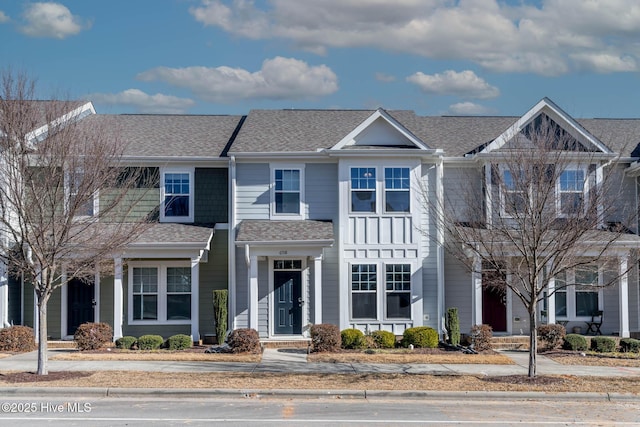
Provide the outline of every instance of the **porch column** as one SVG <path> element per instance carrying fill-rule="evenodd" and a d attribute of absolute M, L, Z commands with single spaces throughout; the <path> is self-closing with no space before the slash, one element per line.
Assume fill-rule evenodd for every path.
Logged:
<path fill-rule="evenodd" d="M 474 266 L 472 274 L 472 325 L 482 325 L 482 275 L 481 271 L 482 265 L 480 258 L 476 256 L 474 262 Z"/>
<path fill-rule="evenodd" d="M 200 338 L 199 327 L 199 258 L 192 258 L 191 261 L 191 334 L 193 342 L 198 342 Z"/>
<path fill-rule="evenodd" d="M 248 270 L 249 286 L 249 290 L 248 295 L 249 299 L 248 304 L 248 319 L 249 323 L 248 327 L 253 329 L 258 330 L 258 267 L 257 256 L 249 256 L 250 261 Z"/>
<path fill-rule="evenodd" d="M 554 291 L 555 293 L 555 278 L 551 277 L 548 282 L 547 289 L 548 289 L 547 294 L 547 324 L 556 324 L 556 317 L 555 313 L 556 311 L 555 296 Z"/>
<path fill-rule="evenodd" d="M 8 270 L 3 262 L 0 262 L 0 328 L 10 326 L 8 320 L 8 313 L 9 309 L 8 296 L 9 295 L 8 288 Z"/>
<path fill-rule="evenodd" d="M 322 324 L 322 256 L 314 257 L 314 321 L 313 319 L 314 324 Z"/>
<path fill-rule="evenodd" d="M 67 269 L 64 265 L 61 279 L 64 284 L 60 289 L 61 297 L 61 314 L 60 318 L 61 338 L 62 340 L 66 336 L 70 335 L 68 329 L 68 309 L 69 311 L 68 302 L 68 296 Z"/>
<path fill-rule="evenodd" d="M 619 272 L 620 276 L 619 283 L 619 329 L 620 337 L 626 338 L 630 337 L 629 322 L 629 303 L 628 280 L 628 260 L 626 255 L 619 258 Z"/>
<path fill-rule="evenodd" d="M 114 340 L 122 337 L 123 335 L 122 327 L 123 323 L 123 275 L 122 258 L 114 258 L 114 270 L 113 299 L 113 330 Z"/>

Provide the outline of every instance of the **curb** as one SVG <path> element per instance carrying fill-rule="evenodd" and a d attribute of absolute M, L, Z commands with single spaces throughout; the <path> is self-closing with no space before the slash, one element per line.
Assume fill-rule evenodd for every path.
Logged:
<path fill-rule="evenodd" d="M 611 401 L 640 401 L 640 395 L 617 393 L 598 393 L 576 392 L 557 393 L 541 392 L 515 392 L 451 391 L 389 390 L 330 390 L 308 389 L 170 389 L 148 388 L 103 388 L 81 387 L 58 388 L 54 387 L 15 387 L 13 388 L 0 388 L 0 394 L 7 397 L 38 396 L 106 397 L 117 398 L 133 397 L 142 398 L 171 398 L 175 397 L 186 398 L 235 398 L 252 399 L 269 398 L 292 399 L 386 399 L 457 400 L 481 400 L 494 399 L 516 401 L 526 400 Z"/>

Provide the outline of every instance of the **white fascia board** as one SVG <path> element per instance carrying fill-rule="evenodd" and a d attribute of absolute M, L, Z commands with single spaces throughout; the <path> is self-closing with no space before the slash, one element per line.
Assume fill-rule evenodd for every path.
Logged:
<path fill-rule="evenodd" d="M 430 148 L 416 136 L 399 122 L 388 114 L 385 110 L 379 108 L 347 135 L 329 150 L 340 150 L 344 147 L 352 143 L 354 139 L 379 118 L 383 119 L 417 147 L 423 150 L 430 150 Z"/>
<path fill-rule="evenodd" d="M 57 126 L 72 119 L 81 119 L 89 115 L 97 114 L 92 102 L 88 102 L 78 107 L 58 118 L 54 120 L 50 123 L 47 123 L 40 127 L 34 130 L 26 135 L 26 139 L 31 143 L 37 140 L 37 138 L 43 134 L 47 133 L 50 125 Z"/>
<path fill-rule="evenodd" d="M 201 165 L 215 165 L 219 167 L 226 166 L 229 162 L 229 158 L 223 157 L 204 157 L 200 156 L 196 157 L 180 157 L 172 156 L 164 157 L 142 156 L 128 156 L 124 155 L 119 159 L 120 163 L 128 165 L 169 165 L 173 166 L 194 165 L 194 164 Z"/>
<path fill-rule="evenodd" d="M 235 244 L 239 247 L 243 246 L 258 247 L 271 247 L 284 246 L 307 247 L 328 247 L 334 245 L 334 240 L 333 239 L 329 240 L 308 240 L 294 241 L 290 240 L 282 241 L 236 241 Z"/>
<path fill-rule="evenodd" d="M 521 131 L 527 123 L 540 113 L 545 113 L 557 122 L 563 122 L 568 127 L 567 131 L 573 130 L 572 134 L 576 134 L 601 151 L 601 152 L 611 154 L 611 150 L 603 144 L 568 114 L 549 99 L 545 97 L 527 112 L 504 132 L 482 150 L 481 153 L 487 153 L 499 149 Z"/>
<path fill-rule="evenodd" d="M 424 158 L 440 158 L 442 154 L 442 149 L 390 149 L 386 148 L 382 149 L 374 149 L 344 149 L 327 151 L 330 157 L 359 157 L 363 158 L 380 157 L 402 157 L 417 158 L 415 157 Z"/>
<path fill-rule="evenodd" d="M 322 148 L 316 151 L 298 151 L 276 152 L 234 152 L 228 154 L 233 156 L 238 160 L 252 159 L 267 160 L 271 160 L 275 159 L 280 160 L 284 158 L 294 160 L 311 160 L 316 161 L 320 158 L 325 158 L 328 156 Z"/>

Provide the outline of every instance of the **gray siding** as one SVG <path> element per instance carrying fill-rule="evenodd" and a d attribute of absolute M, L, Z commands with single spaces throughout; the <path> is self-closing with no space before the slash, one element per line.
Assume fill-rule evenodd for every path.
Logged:
<path fill-rule="evenodd" d="M 270 320 L 269 311 L 269 266 L 267 261 L 259 261 L 258 264 L 258 333 L 261 338 L 267 338 L 269 334 L 269 324 Z"/>
<path fill-rule="evenodd" d="M 199 315 L 199 327 L 201 336 L 215 334 L 215 323 L 213 307 L 213 290 L 228 289 L 228 250 L 227 246 L 228 242 L 228 230 L 216 230 L 211 245 L 208 262 L 200 264 Z"/>
<path fill-rule="evenodd" d="M 228 223 L 228 170 L 225 168 L 195 168 L 194 203 L 194 223 L 199 224 Z"/>
<path fill-rule="evenodd" d="M 624 174 L 624 167 L 629 165 L 619 165 L 612 173 L 610 177 L 605 177 L 605 181 L 610 180 L 606 183 L 609 195 L 605 196 L 605 211 L 610 211 L 607 220 L 613 222 L 619 222 L 623 224 L 634 231 L 637 231 L 636 181 L 636 177 L 629 177 Z"/>
<path fill-rule="evenodd" d="M 248 282 L 247 269 L 245 261 L 244 248 L 236 248 L 236 273 L 235 296 L 235 309 L 236 323 L 235 328 L 244 328 L 248 327 Z"/>
<path fill-rule="evenodd" d="M 422 185 L 423 185 L 421 197 L 422 206 L 419 207 L 422 211 L 419 237 L 421 240 L 422 259 L 421 270 L 416 273 L 422 275 L 423 319 L 412 319 L 415 326 L 421 325 L 428 326 L 438 330 L 438 274 L 436 229 L 437 225 L 437 221 L 432 217 L 432 213 L 437 205 L 435 185 L 436 181 L 436 168 L 432 165 L 422 165 Z M 429 315 L 429 320 L 424 320 L 425 315 Z"/>
<path fill-rule="evenodd" d="M 308 219 L 315 220 L 336 220 L 339 214 L 338 205 L 338 164 L 305 164 L 305 196 L 308 209 Z"/>
<path fill-rule="evenodd" d="M 100 321 L 105 322 L 113 326 L 114 322 L 113 308 L 114 300 L 113 289 L 114 291 L 114 281 L 113 276 L 101 276 L 100 281 Z M 126 312 L 122 314 L 125 316 Z"/>
<path fill-rule="evenodd" d="M 461 333 L 468 333 L 473 325 L 473 321 L 472 304 L 473 300 L 471 275 L 467 268 L 459 261 L 449 254 L 445 254 L 445 276 L 446 280 L 445 287 L 445 308 L 457 307 L 459 316 Z"/>
<path fill-rule="evenodd" d="M 339 298 L 339 250 L 336 242 L 333 246 L 323 250 L 324 255 L 322 263 L 322 322 L 338 325 L 340 324 L 339 312 L 341 303 L 348 304 L 348 301 L 341 302 Z M 339 237 L 337 224 L 334 224 L 334 235 Z"/>
<path fill-rule="evenodd" d="M 268 164 L 245 164 L 237 163 L 236 180 L 236 220 L 239 221 L 246 219 L 269 219 L 270 211 L 270 193 L 269 189 L 270 183 L 270 170 Z"/>
<path fill-rule="evenodd" d="M 61 288 L 57 288 L 52 294 L 49 300 L 47 308 L 47 329 L 48 339 L 59 339 L 66 335 L 66 331 L 61 331 Z"/>
<path fill-rule="evenodd" d="M 483 189 L 483 182 L 484 178 L 481 169 L 467 167 L 463 168 L 453 166 L 445 167 L 443 177 L 443 183 L 445 203 L 445 210 L 447 215 L 457 219 L 458 221 L 467 222 L 477 221 L 483 213 L 476 210 L 470 210 L 469 201 L 469 197 L 473 196 L 471 203 L 477 206 L 482 206 Z"/>

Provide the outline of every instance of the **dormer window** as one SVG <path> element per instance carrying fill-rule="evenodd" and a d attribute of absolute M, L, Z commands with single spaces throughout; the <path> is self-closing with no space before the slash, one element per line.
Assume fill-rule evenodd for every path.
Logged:
<path fill-rule="evenodd" d="M 557 194 L 556 203 L 558 216 L 564 217 L 575 216 L 584 212 L 585 202 L 586 173 L 584 169 L 566 169 L 560 175 L 557 184 Z"/>

